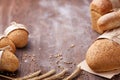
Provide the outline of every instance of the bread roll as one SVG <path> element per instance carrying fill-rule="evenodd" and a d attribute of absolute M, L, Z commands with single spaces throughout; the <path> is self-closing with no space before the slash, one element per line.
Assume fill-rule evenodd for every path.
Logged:
<path fill-rule="evenodd" d="M 13 42 L 7 37 L 3 35 L 1 35 L 0 38 L 0 48 L 7 47 L 5 46 L 10 46 L 10 48 L 6 48 L 9 50 L 14 53 L 15 53 L 16 49 L 16 48 Z"/>
<path fill-rule="evenodd" d="M 4 31 L 4 33 L 9 39 L 13 41 L 13 42 L 17 48 L 22 48 L 26 46 L 28 42 L 28 37 L 29 33 L 26 27 L 25 26 L 25 25 L 14 22 L 12 22 L 10 26 Z"/>
<path fill-rule="evenodd" d="M 118 0 L 93 0 L 90 5 L 91 17 L 92 24 L 92 28 L 96 31 L 101 34 L 101 33 L 105 32 L 103 30 L 98 27 L 100 26 L 97 26 L 97 22 L 100 17 L 106 14 L 111 12 L 112 11 L 114 10 L 112 9 L 120 8 L 120 1 Z M 106 30 L 107 30 L 107 29 L 106 28 Z"/>
<path fill-rule="evenodd" d="M 0 59 L 0 71 L 8 71 L 13 72 L 17 70 L 19 66 L 19 61 L 17 57 L 11 52 L 8 50 L 4 50 Z"/>
<path fill-rule="evenodd" d="M 86 55 L 86 59 L 87 63 L 92 70 L 96 72 L 99 72 L 108 71 L 120 68 L 120 45 L 117 43 L 111 40 L 107 39 L 101 39 L 97 40 L 92 44 L 88 50 Z"/>
<path fill-rule="evenodd" d="M 97 24 L 97 25 L 102 32 L 107 31 L 105 30 L 110 30 L 116 28 L 120 26 L 120 10 L 117 11 L 113 12 L 112 12 L 104 15 L 98 19 Z"/>

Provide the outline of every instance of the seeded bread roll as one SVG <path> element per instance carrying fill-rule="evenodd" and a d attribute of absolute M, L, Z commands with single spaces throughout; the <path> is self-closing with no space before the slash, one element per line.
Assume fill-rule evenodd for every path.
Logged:
<path fill-rule="evenodd" d="M 117 43 L 111 40 L 107 39 L 101 39 L 97 40 L 92 44 L 88 50 L 86 55 L 86 59 L 87 63 L 92 70 L 96 72 L 101 72 L 108 71 L 120 68 L 120 45 Z"/>
<path fill-rule="evenodd" d="M 92 27 L 94 30 L 97 31 L 98 33 L 100 33 L 100 34 L 104 32 L 104 30 L 102 30 L 102 28 L 99 28 L 99 26 L 97 26 L 97 22 L 100 17 L 108 13 L 112 12 L 113 10 L 117 8 L 120 8 L 120 0 L 93 0 L 92 3 L 90 4 L 90 11 L 91 11 L 91 21 L 92 21 Z M 107 30 L 107 29 L 104 29 Z M 109 27 L 109 26 L 108 26 Z M 106 28 L 106 27 L 105 27 Z"/>

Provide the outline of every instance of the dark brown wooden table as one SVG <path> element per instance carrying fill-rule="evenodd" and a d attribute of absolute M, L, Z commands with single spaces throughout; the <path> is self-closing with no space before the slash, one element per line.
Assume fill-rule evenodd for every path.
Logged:
<path fill-rule="evenodd" d="M 77 64 L 78 64 L 83 60 L 85 59 L 85 55 L 87 50 L 89 47 L 94 41 L 98 35 L 98 34 L 91 29 L 90 14 L 89 9 L 89 5 L 91 1 L 92 0 L 0 0 L 0 33 L 2 34 L 12 21 L 15 21 L 26 25 L 30 33 L 29 36 L 29 40 L 28 44 L 25 48 L 21 49 L 17 49 L 17 50 L 16 54 L 20 61 L 20 66 L 17 72 L 15 73 L 17 78 L 18 77 L 23 76 L 27 74 L 31 73 L 40 69 L 42 70 L 42 74 L 52 69 L 56 69 L 58 73 L 59 72 L 64 68 L 68 68 L 69 70 L 69 74 L 75 69 Z M 96 76 L 84 71 L 83 70 L 76 80 L 107 80 L 107 79 L 97 76 Z M 118 75 L 111 80 L 120 80 L 120 76 Z M 55 56 L 60 54 L 61 55 L 63 59 L 59 60 L 61 58 L 56 58 Z M 72 64 L 67 64 L 67 62 L 71 63 Z M 2 77 L 0 80 L 4 80 Z"/>

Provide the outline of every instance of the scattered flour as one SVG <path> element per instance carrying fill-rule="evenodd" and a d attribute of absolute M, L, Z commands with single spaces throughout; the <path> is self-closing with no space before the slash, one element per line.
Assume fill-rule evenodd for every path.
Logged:
<path fill-rule="evenodd" d="M 48 19 L 46 20 L 52 23 L 52 27 L 54 31 L 52 32 L 56 40 L 56 45 L 58 48 L 62 47 L 62 46 L 64 43 L 64 41 L 67 41 L 71 39 L 78 39 L 79 41 L 78 34 L 81 38 L 85 38 L 86 39 L 82 42 L 84 43 L 84 41 L 86 45 L 86 41 L 89 42 L 86 40 L 90 40 L 90 37 L 86 37 L 84 36 L 89 36 L 88 34 L 84 34 L 87 32 L 81 29 L 84 29 L 81 27 L 86 27 L 87 29 L 90 25 L 90 23 L 88 21 L 90 20 L 86 21 L 86 18 L 89 18 L 89 7 L 88 7 L 84 5 L 89 5 L 89 2 L 86 0 L 84 0 L 84 4 L 79 6 L 72 4 L 74 5 L 68 4 L 60 4 L 58 0 L 50 0 L 52 1 L 41 0 L 39 3 L 39 5 L 45 8 L 50 7 L 48 8 L 52 10 L 50 11 L 54 11 L 50 13 L 46 11 L 48 13 L 44 13 L 42 17 L 44 19 Z M 56 15 L 53 17 L 49 17 L 51 14 L 52 16 L 52 13 Z M 81 26 L 79 27 L 78 28 L 78 23 Z M 63 35 L 62 33 L 67 33 Z M 78 17 L 81 16 L 81 18 Z"/>

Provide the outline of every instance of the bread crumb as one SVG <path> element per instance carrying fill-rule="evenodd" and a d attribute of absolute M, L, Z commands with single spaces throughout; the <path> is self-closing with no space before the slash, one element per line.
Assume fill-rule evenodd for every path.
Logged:
<path fill-rule="evenodd" d="M 58 64 L 58 68 L 63 70 L 65 68 L 63 67 L 59 65 Z"/>
<path fill-rule="evenodd" d="M 71 44 L 70 48 L 74 48 L 75 46 L 75 44 Z"/>
<path fill-rule="evenodd" d="M 63 60 L 63 57 L 60 57 L 60 60 Z"/>
<path fill-rule="evenodd" d="M 65 64 L 72 64 L 72 62 L 68 62 L 64 61 Z"/>
<path fill-rule="evenodd" d="M 62 56 L 61 52 L 60 54 L 57 54 L 53 56 L 56 58 L 57 58 Z"/>
<path fill-rule="evenodd" d="M 53 55 L 48 56 L 51 58 L 52 56 Z"/>
<path fill-rule="evenodd" d="M 59 64 L 59 61 L 56 61 L 56 64 Z"/>
<path fill-rule="evenodd" d="M 29 62 L 27 61 L 29 60 L 24 60 L 25 63 Z"/>

